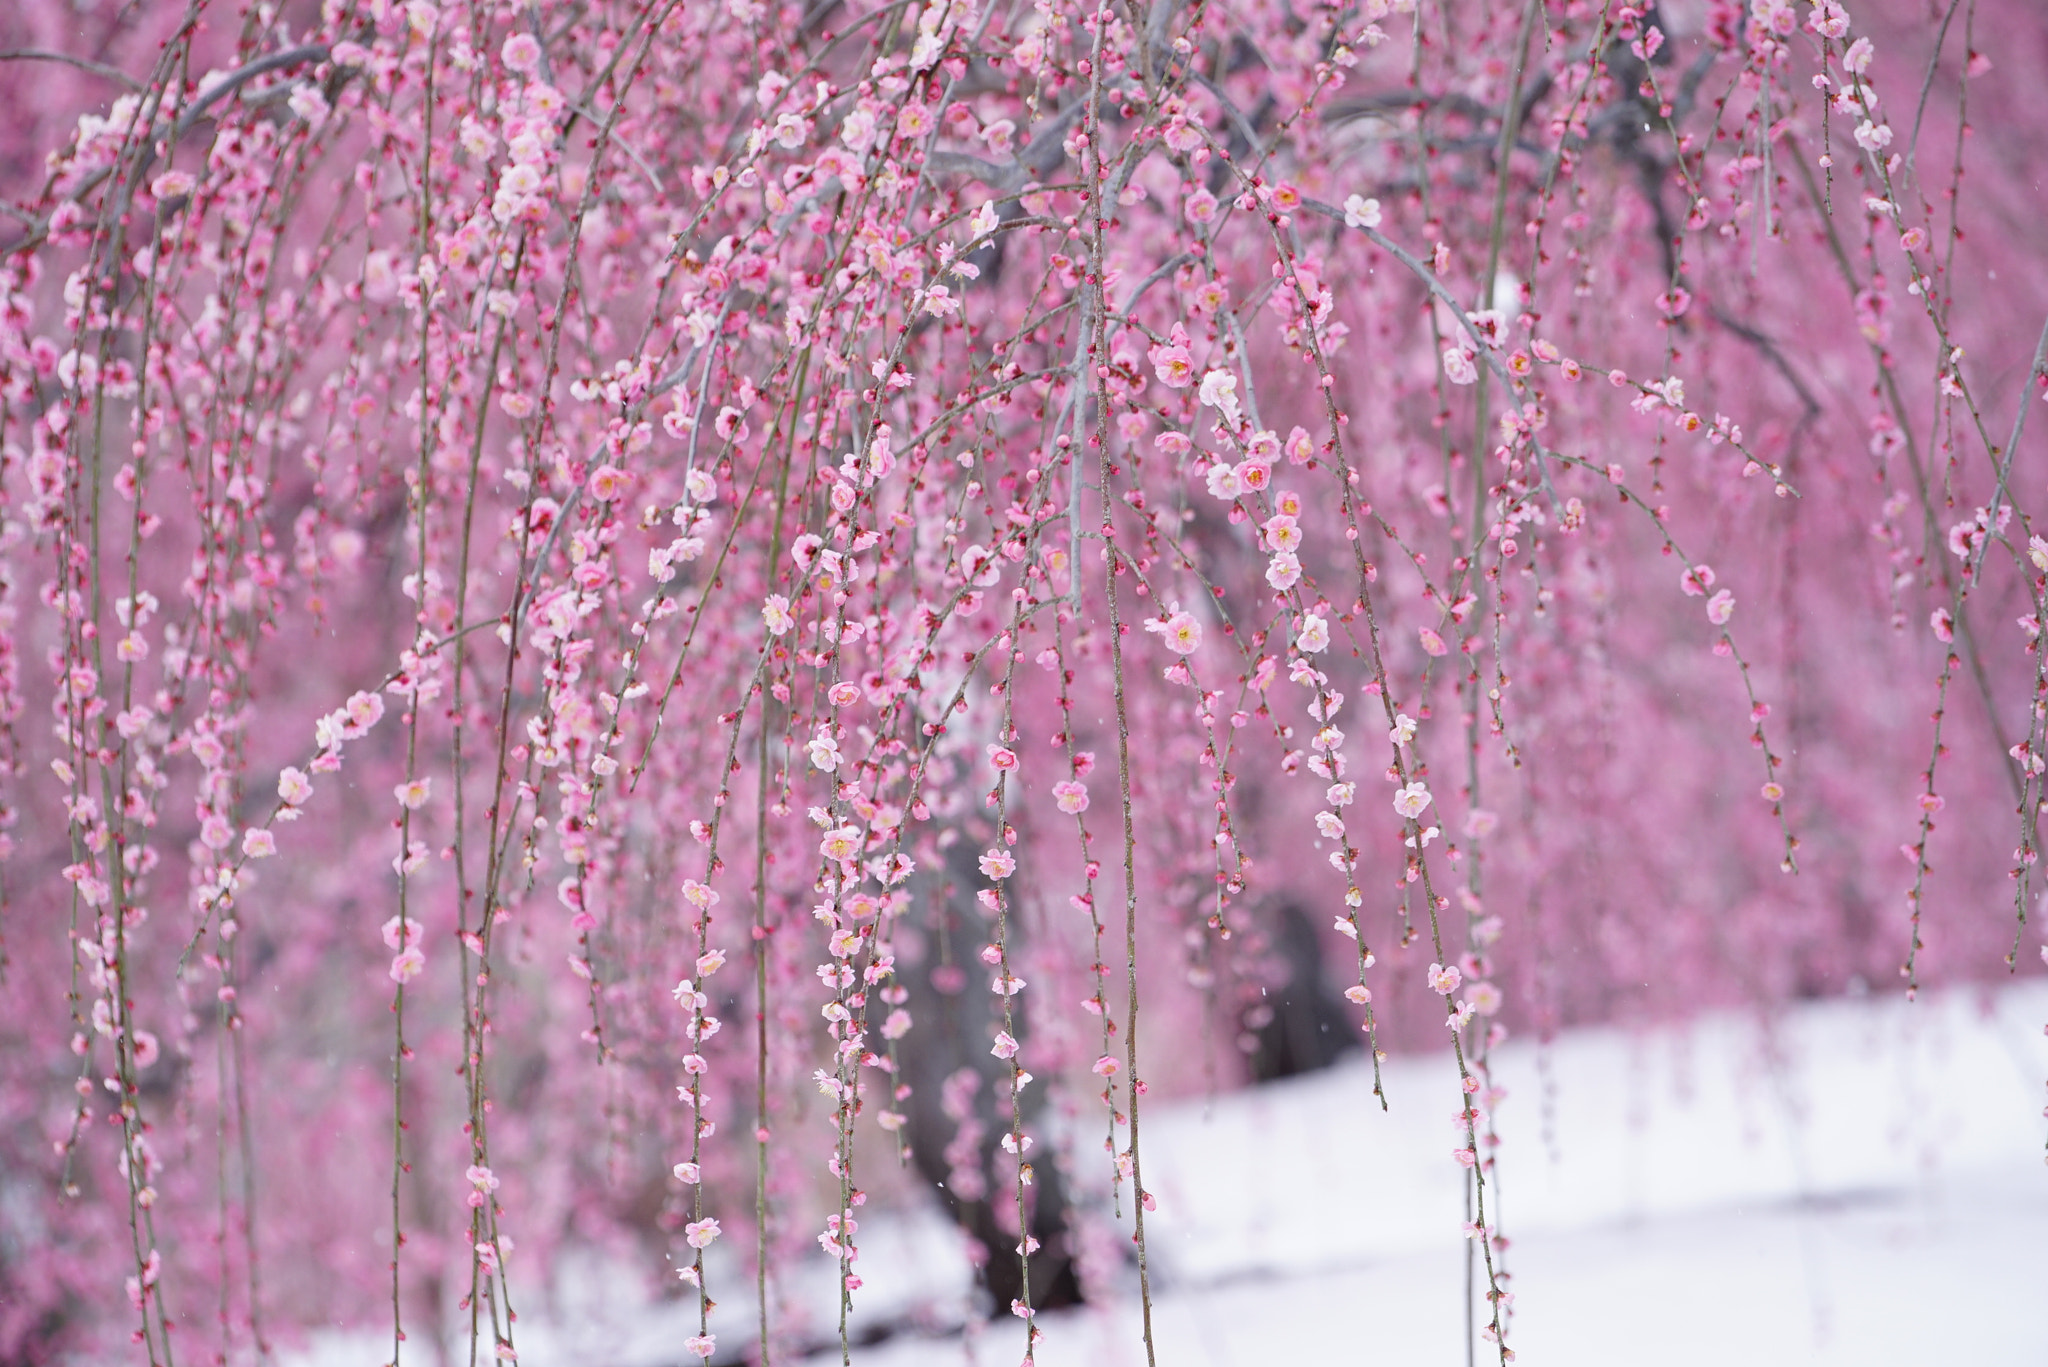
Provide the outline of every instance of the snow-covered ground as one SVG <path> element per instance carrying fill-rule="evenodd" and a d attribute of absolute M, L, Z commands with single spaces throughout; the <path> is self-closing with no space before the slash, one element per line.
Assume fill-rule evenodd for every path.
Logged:
<path fill-rule="evenodd" d="M 2048 1166 L 2044 1166 L 2048 988 L 2035 984 L 1992 992 L 1802 1006 L 1764 1030 L 1752 1019 L 1718 1016 L 1681 1032 L 1574 1031 L 1545 1051 L 1510 1043 L 1497 1069 L 1512 1096 L 1500 1112 L 1502 1213 L 1516 1298 L 1510 1341 L 1524 1365 L 1850 1364 L 2048 1365 Z M 1447 1058 L 1397 1061 L 1386 1071 L 1392 1112 L 1379 1113 L 1363 1061 L 1195 1105 L 1153 1108 L 1143 1127 L 1145 1173 L 1160 1205 L 1147 1227 L 1155 1270 L 1154 1330 L 1160 1364 L 1464 1363 L 1462 1181 L 1452 1161 L 1455 1071 Z M 1136 1307 L 1126 1304 L 1042 1316 L 1044 1366 L 1144 1364 Z M 899 1339 L 856 1354 L 869 1367 L 1010 1364 L 1021 1358 L 1021 1327 L 1011 1321 L 943 1339 Z"/>
<path fill-rule="evenodd" d="M 1515 1041 L 1500 1051 L 1500 1212 L 1516 1298 L 1510 1340 L 1523 1367 L 1911 1366 L 2048 1367 L 2047 983 L 1998 990 L 1804 1005 L 1771 1022 L 1720 1014 L 1681 1031 L 1570 1031 L 1546 1049 Z M 1350 1363 L 1462 1367 L 1465 1254 L 1462 1174 L 1452 1160 L 1457 1080 L 1449 1055 L 1395 1060 L 1385 1069 L 1391 1112 L 1374 1103 L 1365 1061 L 1215 1099 L 1149 1108 L 1143 1119 L 1143 1166 L 1159 1207 L 1148 1219 L 1159 1365 Z M 863 1221 L 857 1330 L 894 1334 L 853 1354 L 862 1367 L 1008 1367 L 1022 1359 L 1022 1324 L 1010 1318 L 960 1331 L 969 1290 L 958 1237 L 935 1210 L 923 1218 Z M 681 1339 L 695 1331 L 695 1305 L 651 1304 L 642 1277 L 597 1267 L 558 1270 L 553 1314 L 521 1317 L 523 1367 L 685 1367 Z M 1144 1367 L 1138 1309 L 1129 1301 L 1041 1315 L 1043 1367 Z M 830 1320 L 831 1271 L 823 1261 L 785 1276 L 784 1293 Z M 722 1351 L 749 1341 L 755 1310 L 734 1293 L 716 1316 Z M 378 1360 L 339 1335 L 316 1346 L 300 1367 Z M 745 1280 L 736 1267 L 715 1277 L 727 1289 Z"/>

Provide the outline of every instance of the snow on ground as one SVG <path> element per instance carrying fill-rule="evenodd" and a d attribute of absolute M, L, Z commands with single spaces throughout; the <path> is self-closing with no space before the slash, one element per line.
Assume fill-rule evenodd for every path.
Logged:
<path fill-rule="evenodd" d="M 1501 1215 L 1516 1299 L 1510 1338 L 1522 1367 L 1726 1367 L 1927 1367 L 2048 1367 L 2048 1120 L 2048 982 L 1994 991 L 1806 1004 L 1763 1026 L 1753 1018 L 1717 1014 L 1680 1031 L 1573 1030 L 1544 1049 L 1514 1041 L 1497 1053 L 1497 1078 L 1511 1094 L 1499 1113 Z M 1384 1071 L 1391 1112 L 1374 1103 L 1365 1061 L 1213 1099 L 1152 1106 L 1141 1116 L 1144 1170 L 1159 1207 L 1148 1220 L 1157 1362 L 1163 1367 L 1245 1364 L 1462 1367 L 1465 1254 L 1462 1172 L 1453 1164 L 1457 1079 L 1449 1054 L 1392 1061 Z M 1023 1325 L 1010 1317 L 959 1332 L 970 1295 L 959 1236 L 935 1209 L 918 1217 L 863 1221 L 856 1336 L 886 1328 L 896 1336 L 852 1354 L 861 1367 L 1010 1367 L 1022 1358 Z M 557 1269 L 550 1313 L 521 1316 L 522 1367 L 686 1367 L 681 1340 L 696 1329 L 695 1303 L 654 1302 L 651 1273 L 574 1261 Z M 1042 1315 L 1042 1367 L 1144 1367 L 1135 1294 L 1128 1301 Z M 718 1267 L 720 1362 L 751 1339 L 755 1315 L 742 1270 Z M 822 1259 L 784 1274 L 782 1295 L 832 1321 L 832 1271 Z M 293 1367 L 354 1367 L 381 1359 L 381 1339 L 328 1335 Z"/>
<path fill-rule="evenodd" d="M 2030 984 L 1993 993 L 1822 1003 L 1793 1010 L 1767 1029 L 1732 1015 L 1638 1037 L 1612 1028 L 1570 1032 L 1545 1051 L 1513 1042 L 1500 1052 L 1503 1212 L 1517 1304 L 1510 1340 L 1524 1366 L 1717 1365 L 2048 1364 L 2048 1168 L 2043 1165 L 2048 985 Z M 1392 1112 L 1379 1113 L 1363 1061 L 1203 1103 L 1156 1107 L 1141 1120 L 1145 1170 L 1160 1207 L 1148 1223 L 1158 1361 L 1179 1367 L 1240 1362 L 1461 1365 L 1465 1250 L 1461 1177 L 1450 1156 L 1459 1093 L 1449 1056 L 1395 1061 L 1385 1071 Z M 1043 1315 L 1045 1367 L 1145 1363 L 1132 1304 Z M 1021 1359 L 1022 1328 L 1012 1320 L 946 1339 L 900 1339 L 855 1354 L 868 1367 L 1010 1364 Z"/>

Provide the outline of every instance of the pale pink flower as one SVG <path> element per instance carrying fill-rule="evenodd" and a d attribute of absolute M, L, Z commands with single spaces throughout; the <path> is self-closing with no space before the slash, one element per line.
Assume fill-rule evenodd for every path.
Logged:
<path fill-rule="evenodd" d="M 980 870 L 984 876 L 994 880 L 1007 879 L 1016 869 L 1016 859 L 1006 851 L 992 847 L 979 858 Z"/>
<path fill-rule="evenodd" d="M 1365 198 L 1357 194 L 1351 194 L 1343 205 L 1345 224 L 1354 229 L 1378 228 L 1382 220 L 1381 207 L 1378 200 Z"/>
<path fill-rule="evenodd" d="M 1263 525 L 1265 544 L 1270 551 L 1281 553 L 1293 553 L 1298 551 L 1302 543 L 1302 537 L 1296 517 L 1281 513 L 1271 517 Z"/>
<path fill-rule="evenodd" d="M 686 1241 L 691 1247 L 701 1250 L 707 1247 L 721 1235 L 719 1221 L 715 1218 L 708 1217 L 701 1220 L 690 1222 L 685 1226 Z"/>
<path fill-rule="evenodd" d="M 997 1058 L 1005 1060 L 1013 1059 L 1019 1050 L 1019 1043 L 1006 1031 L 999 1031 L 990 1052 Z"/>
<path fill-rule="evenodd" d="M 431 779 L 416 777 L 394 787 L 394 794 L 401 805 L 408 810 L 417 810 L 424 806 L 430 795 Z"/>
<path fill-rule="evenodd" d="M 1330 634 L 1327 622 L 1321 615 L 1312 613 L 1304 618 L 1296 637 L 1296 644 L 1302 650 L 1309 653 L 1320 653 L 1330 645 Z"/>
<path fill-rule="evenodd" d="M 1445 997 L 1456 990 L 1462 980 L 1461 970 L 1454 965 L 1442 965 L 1433 962 L 1428 969 L 1427 980 L 1432 990 Z"/>
<path fill-rule="evenodd" d="M 415 978 L 424 968 L 424 955 L 421 949 L 414 945 L 403 950 L 392 959 L 388 975 L 397 983 L 404 984 Z"/>
<path fill-rule="evenodd" d="M 1716 625 L 1726 624 L 1732 616 L 1735 606 L 1735 600 L 1731 591 L 1723 589 L 1714 594 L 1707 604 L 1707 612 L 1710 622 Z"/>
<path fill-rule="evenodd" d="M 361 735 L 376 724 L 384 714 L 385 706 L 381 697 L 374 693 L 360 691 L 351 696 L 344 705 L 346 724 L 342 734 L 351 738 Z"/>
<path fill-rule="evenodd" d="M 1059 810 L 1064 814 L 1075 815 L 1088 810 L 1089 798 L 1086 785 L 1074 780 L 1063 780 L 1053 785 L 1052 790 Z"/>
<path fill-rule="evenodd" d="M 1168 345 L 1154 345 L 1148 351 L 1148 356 L 1158 379 L 1169 387 L 1178 389 L 1187 387 L 1193 381 L 1193 357 L 1183 339 Z"/>
<path fill-rule="evenodd" d="M 825 772 L 835 772 L 841 759 L 839 747 L 828 726 L 820 726 L 806 747 L 811 766 Z"/>
<path fill-rule="evenodd" d="M 1227 420 L 1235 421 L 1239 410 L 1238 381 L 1235 375 L 1223 369 L 1212 369 L 1204 374 L 1197 393 L 1203 406 L 1217 408 Z"/>
<path fill-rule="evenodd" d="M 1236 500 L 1245 490 L 1237 467 L 1222 463 L 1217 463 L 1209 468 L 1205 476 L 1206 487 L 1211 496 L 1226 501 Z"/>
<path fill-rule="evenodd" d="M 863 845 L 860 829 L 851 825 L 835 828 L 826 832 L 821 841 L 820 852 L 825 858 L 842 862 L 851 861 L 859 855 Z"/>
<path fill-rule="evenodd" d="M 501 60 L 509 70 L 523 74 L 533 71 L 538 65 L 541 52 L 539 43 L 531 33 L 520 32 L 508 37 L 500 49 Z"/>
<path fill-rule="evenodd" d="M 1146 622 L 1145 627 L 1147 631 L 1160 635 L 1169 650 L 1183 656 L 1191 654 L 1199 647 L 1202 636 L 1202 627 L 1198 620 L 1188 611 L 1176 608 L 1167 618 Z"/>
<path fill-rule="evenodd" d="M 281 801 L 292 806 L 303 805 L 313 793 L 312 785 L 304 772 L 294 767 L 287 767 L 281 771 L 278 783 L 278 791 Z"/>
<path fill-rule="evenodd" d="M 252 828 L 244 832 L 242 847 L 244 856 L 251 859 L 268 857 L 276 854 L 276 843 L 273 834 L 267 830 Z"/>
<path fill-rule="evenodd" d="M 789 632 L 794 626 L 794 620 L 789 611 L 788 599 L 783 595 L 776 594 L 767 596 L 762 608 L 762 617 L 768 631 L 775 636 Z"/>
<path fill-rule="evenodd" d="M 1397 790 L 1393 799 L 1394 810 L 1405 818 L 1417 818 L 1431 804 L 1431 795 L 1425 785 L 1419 781 L 1413 781 Z"/>

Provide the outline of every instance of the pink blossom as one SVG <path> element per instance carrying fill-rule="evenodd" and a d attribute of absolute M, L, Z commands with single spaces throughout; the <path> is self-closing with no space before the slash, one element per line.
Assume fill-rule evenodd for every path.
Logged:
<path fill-rule="evenodd" d="M 1074 780 L 1063 780 L 1054 784 L 1052 789 L 1058 808 L 1063 814 L 1075 815 L 1088 810 L 1089 797 L 1086 785 Z"/>
<path fill-rule="evenodd" d="M 540 45 L 531 33 L 519 32 L 507 38 L 500 49 L 501 60 L 510 71 L 523 74 L 533 71 L 537 67 L 540 56 Z"/>
<path fill-rule="evenodd" d="M 1202 627 L 1198 620 L 1186 610 L 1176 609 L 1164 618 L 1146 623 L 1146 630 L 1161 636 L 1168 649 L 1178 655 L 1190 655 L 1199 647 L 1202 637 Z"/>
<path fill-rule="evenodd" d="M 281 771 L 278 783 L 278 791 L 281 801 L 292 806 L 303 805 L 312 796 L 312 785 L 303 771 L 289 766 Z"/>
<path fill-rule="evenodd" d="M 821 855 L 828 860 L 848 862 L 858 857 L 864 843 L 860 830 L 853 826 L 843 826 L 827 831 L 821 840 L 819 848 Z"/>
<path fill-rule="evenodd" d="M 1433 963 L 1429 967 L 1427 977 L 1431 989 L 1440 995 L 1447 996 L 1457 989 L 1462 979 L 1461 971 L 1455 965 L 1449 966 Z"/>
<path fill-rule="evenodd" d="M 1176 389 L 1185 388 L 1193 382 L 1194 363 L 1183 336 L 1170 344 L 1152 346 L 1147 354 L 1156 376 L 1163 384 Z"/>
<path fill-rule="evenodd" d="M 1423 783 L 1415 780 L 1398 789 L 1393 799 L 1394 809 L 1404 818 L 1415 819 L 1431 804 L 1431 794 Z"/>
<path fill-rule="evenodd" d="M 1211 369 L 1203 375 L 1199 388 L 1199 400 L 1204 406 L 1217 408 L 1226 420 L 1235 421 L 1239 410 L 1238 381 L 1236 376 L 1228 371 L 1220 369 Z"/>

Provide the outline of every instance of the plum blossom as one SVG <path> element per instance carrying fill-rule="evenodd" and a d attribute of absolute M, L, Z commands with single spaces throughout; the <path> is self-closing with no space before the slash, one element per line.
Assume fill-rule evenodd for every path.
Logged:
<path fill-rule="evenodd" d="M 1430 805 L 1432 798 L 1426 786 L 1419 781 L 1413 781 L 1396 790 L 1393 800 L 1394 809 L 1404 818 L 1415 819 Z"/>
<path fill-rule="evenodd" d="M 1200 401 L 1204 406 L 1217 408 L 1227 421 L 1235 422 L 1239 414 L 1238 381 L 1235 375 L 1226 370 L 1213 369 L 1203 374 L 1198 393 Z"/>
<path fill-rule="evenodd" d="M 1144 629 L 1160 636 L 1169 650 L 1179 655 L 1190 655 L 1199 647 L 1202 637 L 1202 625 L 1190 612 L 1176 607 L 1167 617 L 1146 622 Z"/>
<path fill-rule="evenodd" d="M 829 726 L 821 725 L 806 746 L 811 766 L 822 771 L 832 772 L 837 769 L 841 759 L 841 752 Z"/>
<path fill-rule="evenodd" d="M 1427 978 L 1430 988 L 1440 995 L 1447 996 L 1458 988 L 1462 980 L 1461 970 L 1455 965 L 1448 966 L 1435 963 L 1430 963 L 1427 973 Z"/>
<path fill-rule="evenodd" d="M 1235 500 L 1245 492 L 1245 486 L 1237 467 L 1220 462 L 1209 467 L 1205 477 L 1207 489 L 1211 496 L 1226 501 Z"/>
<path fill-rule="evenodd" d="M 289 806 L 300 806 L 310 799 L 313 789 L 305 773 L 294 767 L 286 767 L 281 772 L 277 783 L 280 800 Z"/>
<path fill-rule="evenodd" d="M 1176 323 L 1167 343 L 1151 346 L 1147 354 L 1156 376 L 1163 384 L 1176 389 L 1185 388 L 1193 382 L 1194 365 L 1185 330 Z"/>
<path fill-rule="evenodd" d="M 1063 780 L 1053 785 L 1052 790 L 1058 808 L 1063 814 L 1076 815 L 1088 809 L 1089 797 L 1086 785 L 1074 780 Z"/>
<path fill-rule="evenodd" d="M 1354 229 L 1379 228 L 1382 216 L 1379 200 L 1365 198 L 1357 194 L 1351 194 L 1343 204 L 1344 220 L 1347 226 Z"/>

